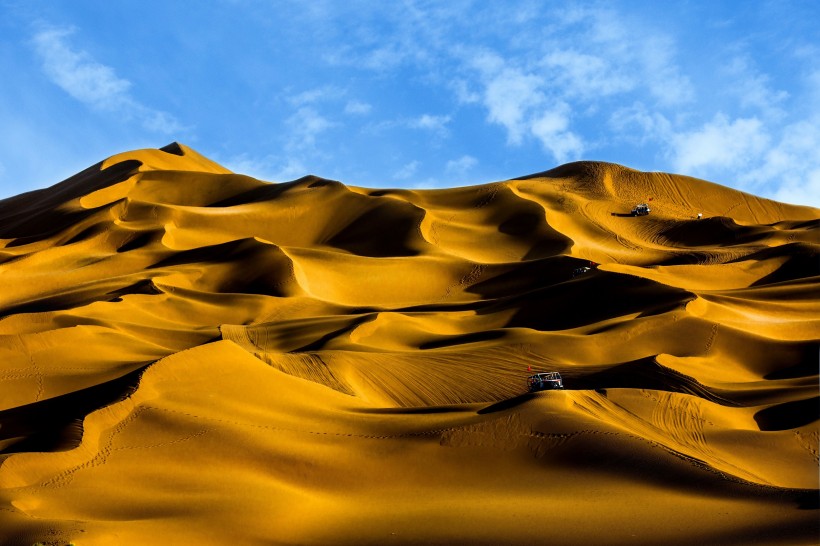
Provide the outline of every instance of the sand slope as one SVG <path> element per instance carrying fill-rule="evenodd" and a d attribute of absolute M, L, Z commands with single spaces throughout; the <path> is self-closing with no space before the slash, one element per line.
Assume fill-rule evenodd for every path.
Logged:
<path fill-rule="evenodd" d="M 151 544 L 294 544 L 510 544 L 550 542 L 561 544 L 812 544 L 818 539 L 818 340 L 820 332 L 820 210 L 778 203 L 685 176 L 640 172 L 613 164 L 581 162 L 507 182 L 445 190 L 372 190 L 314 177 L 273 185 L 231 172 L 176 142 L 162 149 L 121 153 L 51 188 L 0 201 L 0 539 L 9 544 Z M 561 371 L 567 390 L 526 394 L 527 369 Z M 627 213 L 637 202 L 650 202 L 652 215 L 634 218 Z M 598 265 L 581 276 L 572 272 L 591 261 Z"/>

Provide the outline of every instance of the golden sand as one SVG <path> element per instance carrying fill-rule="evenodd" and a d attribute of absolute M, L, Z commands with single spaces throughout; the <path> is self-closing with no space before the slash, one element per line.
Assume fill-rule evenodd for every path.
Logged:
<path fill-rule="evenodd" d="M 697 179 L 592 162 L 574 163 L 522 179 L 447 190 L 371 190 L 313 177 L 273 185 L 231 172 L 181 144 L 119 154 L 53 187 L 0 201 L 0 543 L 9 544 L 137 545 L 404 544 L 814 544 L 818 539 L 818 339 L 820 335 L 820 210 L 775 202 Z M 555 370 L 563 374 L 566 390 L 526 393 L 526 378 L 531 372 Z M 632 206 L 648 202 L 650 216 L 630 216 Z"/>

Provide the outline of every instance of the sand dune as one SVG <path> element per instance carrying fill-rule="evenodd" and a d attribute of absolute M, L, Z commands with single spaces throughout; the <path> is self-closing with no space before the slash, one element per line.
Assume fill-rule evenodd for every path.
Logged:
<path fill-rule="evenodd" d="M 232 172 L 176 142 L 164 148 L 118 154 L 50 188 L 0 201 L 0 541 L 6 544 L 533 544 L 815 544 L 818 538 L 820 271 L 820 209 L 778 203 L 687 176 L 640 172 L 614 164 L 583 162 L 504 182 L 444 190 L 372 190 L 310 176 L 274 185 Z M 560 370 L 566 390 L 526 393 L 528 371 Z M 641 201 L 651 204 L 649 217 L 628 214 Z"/>

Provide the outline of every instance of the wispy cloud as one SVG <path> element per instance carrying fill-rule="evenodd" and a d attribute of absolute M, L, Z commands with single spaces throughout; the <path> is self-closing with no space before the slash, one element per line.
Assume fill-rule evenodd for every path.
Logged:
<path fill-rule="evenodd" d="M 630 91 L 635 87 L 636 81 L 621 70 L 610 60 L 600 56 L 574 50 L 568 50 L 560 49 L 552 52 L 545 56 L 542 62 L 545 68 L 549 70 L 555 85 L 560 85 L 582 95 L 586 99 L 595 99 L 606 96 Z"/>
<path fill-rule="evenodd" d="M 450 116 L 438 116 L 427 114 L 423 114 L 422 116 L 408 121 L 407 126 L 411 128 L 429 130 L 441 136 L 445 135 L 447 132 L 447 125 L 450 121 Z"/>
<path fill-rule="evenodd" d="M 372 109 L 372 105 L 367 103 L 355 100 L 351 100 L 346 103 L 344 110 L 344 113 L 352 115 L 366 115 L 370 113 Z"/>
<path fill-rule="evenodd" d="M 477 165 L 478 161 L 476 158 L 469 155 L 464 155 L 459 158 L 447 161 L 445 168 L 445 172 L 449 175 L 462 176 L 468 172 Z"/>
<path fill-rule="evenodd" d="M 785 113 L 781 106 L 790 95 L 785 91 L 772 89 L 770 85 L 770 78 L 766 75 L 759 72 L 753 65 L 752 61 L 746 56 L 735 56 L 724 68 L 727 78 L 733 80 L 733 85 L 727 88 L 727 92 L 745 109 L 757 111 L 768 117 L 782 117 Z"/>
<path fill-rule="evenodd" d="M 311 172 L 301 159 L 293 156 L 283 157 L 278 157 L 271 155 L 256 157 L 244 153 L 239 155 L 230 157 L 225 159 L 217 158 L 219 163 L 233 171 L 265 181 L 281 182 L 295 179 L 303 176 Z"/>
<path fill-rule="evenodd" d="M 286 120 L 286 125 L 288 129 L 288 135 L 287 148 L 294 150 L 301 150 L 314 147 L 316 143 L 316 138 L 323 133 L 337 124 L 322 116 L 314 107 L 305 106 L 298 109 Z"/>
<path fill-rule="evenodd" d="M 393 178 L 397 180 L 406 180 L 412 178 L 416 173 L 420 164 L 418 161 L 414 160 L 404 165 L 397 171 L 393 174 Z"/>
<path fill-rule="evenodd" d="M 339 98 L 345 93 L 342 90 L 333 86 L 325 86 L 306 90 L 287 97 L 287 101 L 291 104 L 298 107 Z"/>
<path fill-rule="evenodd" d="M 673 153 L 673 163 L 680 172 L 696 174 L 732 169 L 742 169 L 750 164 L 765 151 L 769 143 L 769 139 L 760 120 L 756 118 L 741 118 L 730 121 L 726 115 L 719 113 L 713 119 L 694 131 L 677 134 L 672 137 Z"/>
<path fill-rule="evenodd" d="M 522 145 L 526 138 L 533 137 L 539 141 L 544 149 L 560 162 L 576 158 L 584 151 L 583 140 L 571 130 L 572 107 L 559 96 L 561 95 L 550 90 L 545 78 L 534 71 L 510 63 L 495 52 L 485 52 L 471 60 L 471 66 L 479 72 L 483 85 L 482 103 L 487 108 L 487 120 L 502 126 L 507 130 L 507 142 L 511 145 Z"/>
<path fill-rule="evenodd" d="M 820 157 L 817 152 L 820 148 L 820 116 L 812 119 L 799 121 L 785 126 L 780 132 L 779 138 L 761 154 L 751 166 L 739 174 L 739 182 L 752 191 L 758 191 L 767 185 L 774 184 L 776 188 L 772 195 L 776 199 L 797 204 L 808 204 L 820 207 Z"/>
<path fill-rule="evenodd" d="M 570 124 L 570 108 L 565 102 L 558 102 L 544 110 L 531 122 L 531 132 L 541 143 L 545 150 L 549 151 L 557 161 L 562 163 L 580 156 L 584 150 L 584 143 L 578 135 L 569 130 Z"/>
<path fill-rule="evenodd" d="M 130 82 L 117 76 L 114 69 L 98 62 L 87 52 L 74 49 L 70 44 L 68 39 L 76 30 L 72 28 L 60 27 L 48 27 L 36 33 L 32 39 L 33 46 L 42 63 L 43 70 L 50 79 L 72 97 L 95 110 L 120 114 L 136 119 L 149 131 L 169 134 L 177 132 L 183 129 L 179 122 L 170 114 L 146 106 L 132 96 Z"/>
<path fill-rule="evenodd" d="M 694 90 L 689 77 L 683 74 L 675 61 L 675 48 L 670 38 L 657 34 L 641 37 L 640 41 L 634 39 L 630 42 L 637 51 L 638 64 L 637 69 L 642 81 L 646 83 L 650 94 L 661 107 L 673 107 L 691 102 L 694 98 Z"/>

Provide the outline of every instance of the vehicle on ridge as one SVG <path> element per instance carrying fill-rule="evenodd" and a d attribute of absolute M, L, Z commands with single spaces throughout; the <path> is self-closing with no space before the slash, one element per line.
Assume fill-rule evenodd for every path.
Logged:
<path fill-rule="evenodd" d="M 535 392 L 543 390 L 563 389 L 563 382 L 559 372 L 542 372 L 530 376 L 527 380 L 528 388 L 529 392 Z"/>
<path fill-rule="evenodd" d="M 632 216 L 641 216 L 648 215 L 652 211 L 646 203 L 636 205 L 631 212 Z"/>

